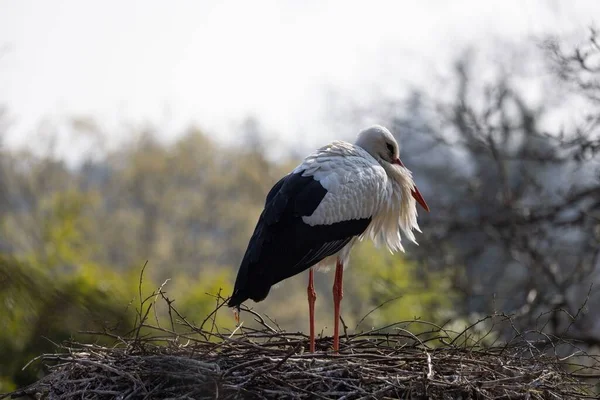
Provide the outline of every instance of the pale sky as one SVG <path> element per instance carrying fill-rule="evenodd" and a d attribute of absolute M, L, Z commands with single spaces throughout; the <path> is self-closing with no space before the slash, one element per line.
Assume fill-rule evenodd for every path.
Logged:
<path fill-rule="evenodd" d="M 480 46 L 492 45 L 496 39 L 521 41 L 535 35 L 584 33 L 600 14 L 600 1 L 533 1 L 485 1 L 479 0 L 414 2 L 410 1 L 166 1 L 0 0 L 0 104 L 7 106 L 14 121 L 10 136 L 4 140 L 9 145 L 26 144 L 33 129 L 43 117 L 57 121 L 75 115 L 96 117 L 116 137 L 123 122 L 140 123 L 147 121 L 159 124 L 168 137 L 193 121 L 210 133 L 230 138 L 237 124 L 250 114 L 256 116 L 268 130 L 284 141 L 301 135 L 310 143 L 318 143 L 341 135 L 327 130 L 327 91 L 333 91 L 354 99 L 368 98 L 376 89 L 399 93 L 413 85 L 426 85 L 437 71 L 447 67 L 453 56 L 468 44 Z"/>

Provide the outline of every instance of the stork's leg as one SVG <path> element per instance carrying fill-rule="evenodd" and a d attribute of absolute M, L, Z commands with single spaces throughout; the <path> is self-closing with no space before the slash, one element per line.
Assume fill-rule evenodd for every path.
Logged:
<path fill-rule="evenodd" d="M 315 332 L 314 309 L 316 297 L 316 293 L 314 287 L 314 275 L 313 268 L 309 268 L 309 280 L 307 289 L 309 308 L 309 313 L 310 335 L 310 352 L 315 353 Z"/>
<path fill-rule="evenodd" d="M 336 265 L 335 275 L 333 288 L 334 310 L 334 329 L 333 348 L 336 353 L 339 349 L 339 334 L 340 312 L 340 307 L 341 301 L 343 297 L 343 287 L 342 283 L 343 277 L 343 263 L 338 258 Z"/>

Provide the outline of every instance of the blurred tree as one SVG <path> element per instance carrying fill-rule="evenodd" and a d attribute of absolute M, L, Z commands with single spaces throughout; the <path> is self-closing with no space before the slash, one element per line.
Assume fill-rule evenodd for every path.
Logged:
<path fill-rule="evenodd" d="M 9 257 L 0 257 L 0 300 L 4 310 L 0 315 L 0 391 L 8 390 L 11 386 L 11 382 L 19 386 L 32 382 L 41 371 L 37 368 L 22 370 L 24 364 L 41 353 L 53 351 L 55 344 L 68 339 L 84 337 L 78 332 L 85 330 L 117 329 L 116 332 L 124 332 L 129 329 L 133 320 L 132 310 L 126 310 L 133 291 L 127 289 L 127 282 L 109 270 L 97 267 L 80 268 L 75 273 L 55 275 L 45 269 L 43 264 L 37 265 L 25 263 Z"/>
<path fill-rule="evenodd" d="M 600 176 L 598 167 L 600 154 L 599 103 L 600 51 L 594 35 L 590 44 L 572 54 L 563 52 L 556 42 L 545 45 L 552 58 L 554 70 L 565 85 L 561 87 L 555 77 L 546 75 L 528 76 L 525 72 L 501 65 L 493 72 L 480 66 L 469 56 L 456 63 L 452 85 L 454 99 L 446 102 L 443 97 L 429 98 L 415 94 L 407 104 L 408 113 L 392 116 L 393 131 L 402 133 L 403 155 L 406 164 L 415 172 L 419 186 L 430 203 L 432 213 L 423 218 L 424 235 L 418 251 L 410 251 L 411 256 L 418 254 L 420 263 L 434 269 L 451 271 L 453 287 L 462 294 L 461 314 L 504 312 L 512 313 L 522 328 L 544 328 L 548 333 L 583 339 L 592 344 L 600 344 L 599 306 L 600 292 L 592 289 L 586 308 L 582 308 L 592 284 L 598 280 L 600 269 Z M 585 109 L 578 124 L 573 126 L 556 119 Z M 519 58 L 518 67 L 533 65 L 528 59 Z M 584 104 L 580 109 L 568 108 L 574 104 Z M 578 317 L 574 323 L 570 316 Z"/>
<path fill-rule="evenodd" d="M 125 269 L 135 268 L 146 259 L 151 260 L 158 279 L 163 280 L 174 270 L 194 274 L 199 268 L 209 271 L 236 264 L 245 248 L 245 243 L 264 200 L 264 194 L 275 180 L 277 168 L 268 162 L 260 149 L 221 148 L 200 131 L 193 128 L 172 146 L 164 146 L 148 134 L 117 153 L 109 154 L 104 161 L 86 163 L 83 178 L 88 188 L 102 193 L 102 206 L 98 208 L 99 240 L 107 251 L 97 255 L 102 261 Z M 103 178 L 92 180 L 94 176 Z"/>
<path fill-rule="evenodd" d="M 80 170 L 70 170 L 63 163 L 48 156 L 36 156 L 29 152 L 4 152 L 1 162 L 2 182 L 8 195 L 6 209 L 0 220 L 0 233 L 10 257 L 0 255 L 1 301 L 8 311 L 0 316 L 0 361 L 3 390 L 13 382 L 21 386 L 35 378 L 36 370 L 19 371 L 21 367 L 33 357 L 44 351 L 52 351 L 53 344 L 72 337 L 82 338 L 77 332 L 84 330 L 118 329 L 116 333 L 126 332 L 134 321 L 133 306 L 127 307 L 137 297 L 140 268 L 146 258 L 151 260 L 150 271 L 157 265 L 166 269 L 156 276 L 175 276 L 177 268 L 167 262 L 176 258 L 179 243 L 186 243 L 185 230 L 189 210 L 186 203 L 176 203 L 194 192 L 189 180 L 197 179 L 193 152 L 184 160 L 188 165 L 177 163 L 179 157 L 164 146 L 146 143 L 133 157 L 123 157 L 125 166 L 131 161 L 133 171 L 140 169 L 143 173 L 130 175 L 119 170 L 120 165 L 93 161 L 85 162 Z M 177 287 L 170 286 L 195 320 L 203 318 L 214 305 L 214 299 L 207 295 L 222 286 L 224 291 L 230 290 L 229 281 L 230 267 L 222 269 L 217 275 L 199 274 L 203 270 L 195 264 L 195 280 L 177 279 Z M 174 244 L 174 252 L 161 253 L 165 241 Z M 189 151 L 194 137 L 190 136 L 189 143 L 179 145 L 179 151 Z M 195 244 L 188 241 L 184 251 L 192 253 Z M 202 150 L 212 142 L 205 140 L 196 144 Z M 155 284 L 147 280 L 144 293 L 148 293 Z M 149 227 L 155 234 L 144 234 L 142 227 Z M 151 152 L 153 159 L 143 158 L 144 152 Z M 210 217 L 200 208 L 199 212 L 205 219 Z M 210 171 L 201 178 L 212 179 Z M 182 167 L 190 170 L 177 174 Z M 150 251 L 151 255 L 145 258 L 144 251 Z M 172 238 L 180 229 L 182 234 Z M 126 266 L 117 262 L 130 262 Z"/>
<path fill-rule="evenodd" d="M 438 323 L 444 322 L 459 316 L 455 311 L 455 303 L 458 299 L 451 286 L 451 282 L 448 278 L 448 273 L 444 271 L 428 271 L 413 262 L 407 261 L 400 256 L 392 254 L 368 242 L 364 242 L 359 244 L 352 259 L 352 268 L 349 274 L 355 275 L 348 286 L 348 302 L 351 306 L 351 314 L 354 319 L 364 316 L 374 308 L 384 304 L 363 321 L 364 325 L 358 328 L 369 329 L 395 322 L 417 319 Z M 429 330 L 429 327 L 417 327 L 416 330 L 425 329 Z"/>

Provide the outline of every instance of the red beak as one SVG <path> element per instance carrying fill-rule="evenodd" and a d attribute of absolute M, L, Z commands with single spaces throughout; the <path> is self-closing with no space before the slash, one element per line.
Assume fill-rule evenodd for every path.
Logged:
<path fill-rule="evenodd" d="M 414 190 L 412 190 L 412 195 L 419 204 L 428 212 L 430 211 L 430 210 L 426 202 L 418 189 L 415 184 Z M 402 162 L 399 158 L 398 158 L 393 161 L 393 163 L 401 166 L 405 168 L 406 168 Z"/>

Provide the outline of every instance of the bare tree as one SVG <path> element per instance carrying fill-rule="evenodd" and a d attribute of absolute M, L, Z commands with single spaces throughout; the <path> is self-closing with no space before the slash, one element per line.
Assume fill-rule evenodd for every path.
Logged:
<path fill-rule="evenodd" d="M 600 50 L 597 33 L 593 32 L 585 46 L 570 52 L 563 50 L 558 41 L 545 41 L 542 48 L 553 72 L 541 88 L 541 102 L 531 102 L 531 86 L 509 69 L 498 68 L 492 79 L 483 80 L 468 56 L 460 60 L 454 67 L 453 100 L 446 101 L 415 94 L 403 109 L 409 112 L 392 117 L 395 132 L 403 132 L 405 162 L 418 173 L 416 178 L 431 206 L 432 212 L 422 224 L 426 227 L 419 252 L 422 261 L 427 268 L 454 270 L 453 286 L 463 294 L 463 303 L 458 306 L 463 314 L 502 312 L 513 314 L 522 328 L 544 328 L 548 333 L 584 340 L 592 345 L 600 342 L 600 294 L 593 285 L 600 277 Z M 432 114 L 439 117 L 439 127 L 432 124 Z"/>

